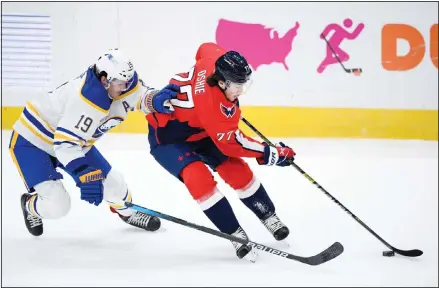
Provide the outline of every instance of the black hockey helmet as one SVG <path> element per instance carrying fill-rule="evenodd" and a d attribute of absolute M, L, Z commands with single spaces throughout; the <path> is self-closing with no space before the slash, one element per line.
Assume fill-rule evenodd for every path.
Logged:
<path fill-rule="evenodd" d="M 229 51 L 218 58 L 215 64 L 215 74 L 221 77 L 225 81 L 229 81 L 235 83 L 246 83 L 250 78 L 252 71 L 245 58 L 239 53 L 235 51 Z"/>

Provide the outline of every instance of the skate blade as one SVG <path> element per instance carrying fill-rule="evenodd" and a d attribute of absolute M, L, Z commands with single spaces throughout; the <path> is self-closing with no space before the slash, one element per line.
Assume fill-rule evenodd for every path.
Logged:
<path fill-rule="evenodd" d="M 257 252 L 253 249 L 248 253 L 247 254 L 247 255 L 242 258 L 252 263 L 255 263 L 257 261 L 258 257 L 259 256 Z"/>
<path fill-rule="evenodd" d="M 291 245 L 287 240 L 288 239 L 283 239 L 285 240 L 278 241 L 278 245 L 276 245 L 280 247 L 280 249 L 288 250 L 286 249 L 288 249 L 292 246 Z"/>

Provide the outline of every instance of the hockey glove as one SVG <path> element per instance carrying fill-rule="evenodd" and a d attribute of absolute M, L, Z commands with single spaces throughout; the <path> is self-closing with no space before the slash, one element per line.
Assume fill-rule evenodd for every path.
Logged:
<path fill-rule="evenodd" d="M 80 189 L 81 196 L 81 200 L 84 200 L 88 202 L 97 206 L 102 202 L 103 198 L 103 183 L 104 177 L 102 172 L 100 169 L 96 169 L 92 167 L 84 165 L 80 167 L 74 171 L 74 178 L 77 185 Z"/>
<path fill-rule="evenodd" d="M 281 142 L 275 147 L 270 146 L 265 143 L 264 152 L 264 156 L 260 158 L 257 158 L 257 162 L 261 165 L 271 166 L 275 165 L 283 167 L 291 165 L 287 159 L 294 161 L 294 156 L 296 155 L 292 148 L 288 147 L 288 146 Z"/>
<path fill-rule="evenodd" d="M 148 107 L 152 105 L 153 110 L 159 113 L 169 114 L 173 112 L 173 108 L 169 101 L 172 99 L 176 99 L 177 97 L 177 93 L 180 92 L 180 88 L 178 85 L 172 84 L 168 84 L 168 85 L 158 92 L 152 96 L 151 103 L 148 103 Z"/>

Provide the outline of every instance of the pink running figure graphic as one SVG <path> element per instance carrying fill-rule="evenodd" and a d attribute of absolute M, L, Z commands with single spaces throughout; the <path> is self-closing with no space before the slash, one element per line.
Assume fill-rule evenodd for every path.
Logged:
<path fill-rule="evenodd" d="M 352 33 L 348 32 L 345 28 L 336 23 L 332 23 L 327 26 L 322 33 L 320 37 L 324 36 L 327 40 L 327 35 L 334 29 L 334 32 L 331 37 L 328 41 L 332 48 L 334 49 L 336 54 L 338 55 L 341 62 L 345 62 L 349 60 L 349 55 L 344 51 L 340 47 L 341 42 L 345 39 L 353 40 L 357 38 L 357 37 L 364 28 L 364 24 L 362 23 L 359 24 Z M 317 69 L 318 73 L 322 73 L 328 65 L 334 64 L 338 62 L 333 53 L 328 45 L 326 45 L 326 57 Z M 350 18 L 346 18 L 343 22 L 344 27 L 348 28 L 352 27 L 353 23 Z"/>

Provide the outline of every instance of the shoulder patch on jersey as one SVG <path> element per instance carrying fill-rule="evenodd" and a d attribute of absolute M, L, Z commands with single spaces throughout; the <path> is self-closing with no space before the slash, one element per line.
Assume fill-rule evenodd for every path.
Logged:
<path fill-rule="evenodd" d="M 81 98 L 88 104 L 97 110 L 107 114 L 110 108 L 112 101 L 108 95 L 108 93 L 97 77 L 95 75 L 92 69 L 93 68 L 89 68 L 86 73 L 84 82 L 80 89 L 79 93 Z"/>
<path fill-rule="evenodd" d="M 93 135 L 93 138 L 98 138 L 102 136 L 102 135 L 110 130 L 114 127 L 118 125 L 125 120 L 124 119 L 123 117 L 113 116 L 115 117 L 111 117 L 108 119 L 98 127 Z"/>
<path fill-rule="evenodd" d="M 236 109 L 236 105 L 234 104 L 230 107 L 228 107 L 220 103 L 220 109 L 222 113 L 227 117 L 225 118 L 231 118 L 235 115 Z"/>

